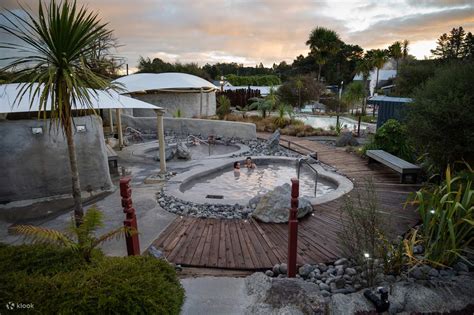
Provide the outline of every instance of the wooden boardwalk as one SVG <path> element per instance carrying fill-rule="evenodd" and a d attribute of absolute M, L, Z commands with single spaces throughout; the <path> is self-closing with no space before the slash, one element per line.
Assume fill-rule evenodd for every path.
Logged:
<path fill-rule="evenodd" d="M 277 263 L 287 262 L 287 224 L 268 224 L 250 220 L 233 220 L 205 219 L 189 217 L 177 217 L 153 244 L 162 250 L 169 261 L 185 266 L 250 270 L 270 268 Z M 354 182 L 354 191 L 364 189 L 366 179 L 372 176 L 382 214 L 386 216 L 391 225 L 387 227 L 387 232 L 401 234 L 417 223 L 418 217 L 413 209 L 403 207 L 409 193 L 418 189 L 419 185 L 399 185 L 399 175 L 384 166 L 375 164 L 368 165 L 366 161 L 354 154 L 347 153 L 342 149 L 303 139 L 284 136 L 281 145 L 287 145 L 287 140 L 293 141 L 310 151 L 318 152 L 318 157 L 323 163 L 333 166 Z M 341 230 L 341 218 L 339 210 L 343 204 L 343 197 L 315 207 L 314 215 L 300 221 L 298 233 L 298 264 L 324 262 L 331 262 L 342 255 L 337 233 Z M 267 134 L 259 134 L 259 137 L 267 137 Z"/>

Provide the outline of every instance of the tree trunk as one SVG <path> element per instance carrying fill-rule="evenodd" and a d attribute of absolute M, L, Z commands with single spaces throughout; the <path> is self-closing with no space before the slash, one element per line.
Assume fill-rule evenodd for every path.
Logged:
<path fill-rule="evenodd" d="M 367 91 L 367 79 L 365 79 L 363 80 L 364 90 L 364 96 L 362 102 L 362 115 L 365 116 L 366 114 L 366 107 Z"/>
<path fill-rule="evenodd" d="M 376 80 L 376 84 L 374 90 L 374 94 L 377 90 L 377 89 L 379 78 L 379 68 L 377 68 Z"/>
<path fill-rule="evenodd" d="M 299 105 L 298 106 L 301 110 L 301 88 L 298 89 L 299 91 L 298 95 L 299 99 Z"/>
<path fill-rule="evenodd" d="M 318 69 L 318 82 L 321 82 L 321 75 L 322 65 L 320 64 L 318 64 L 319 68 Z"/>
<path fill-rule="evenodd" d="M 77 162 L 76 151 L 74 141 L 73 129 L 72 116 L 64 119 L 63 122 L 63 127 L 65 131 L 67 142 L 69 157 L 72 181 L 72 194 L 74 202 L 74 214 L 76 226 L 78 226 L 82 223 L 82 219 L 84 214 L 82 205 L 81 192 L 80 181 L 78 167 Z"/>

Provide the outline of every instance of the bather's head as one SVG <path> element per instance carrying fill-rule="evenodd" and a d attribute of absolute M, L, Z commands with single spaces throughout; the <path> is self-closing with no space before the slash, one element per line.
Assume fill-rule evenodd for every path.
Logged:
<path fill-rule="evenodd" d="M 234 162 L 234 169 L 240 169 L 240 163 L 241 162 L 238 161 Z"/>

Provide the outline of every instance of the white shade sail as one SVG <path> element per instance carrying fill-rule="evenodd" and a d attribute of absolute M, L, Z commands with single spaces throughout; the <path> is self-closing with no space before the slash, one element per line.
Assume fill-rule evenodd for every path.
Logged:
<path fill-rule="evenodd" d="M 161 109 L 163 108 L 129 97 L 120 95 L 120 94 L 114 91 L 108 91 L 89 89 L 92 104 L 89 107 L 84 104 L 78 104 L 72 109 L 82 110 L 91 108 L 96 109 L 131 109 L 135 108 L 146 109 Z M 15 83 L 13 84 L 6 84 L 0 85 L 0 113 L 33 112 L 39 111 L 39 97 L 35 96 L 31 109 L 30 93 L 28 90 L 22 98 L 16 101 L 15 100 L 20 92 L 21 86 L 25 83 Z M 46 106 L 46 111 L 48 111 L 52 108 L 49 100 Z"/>
<path fill-rule="evenodd" d="M 163 90 L 179 92 L 180 90 L 184 91 L 189 90 L 198 90 L 202 89 L 208 91 L 213 91 L 218 89 L 215 85 L 208 81 L 196 76 L 184 73 L 177 73 L 172 72 L 168 73 L 142 73 L 134 74 L 122 77 L 114 81 L 123 85 L 127 93 L 142 92 L 153 90 Z"/>

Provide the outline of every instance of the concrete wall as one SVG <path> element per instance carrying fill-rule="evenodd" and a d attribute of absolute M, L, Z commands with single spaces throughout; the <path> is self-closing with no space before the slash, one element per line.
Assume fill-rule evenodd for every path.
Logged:
<path fill-rule="evenodd" d="M 72 185 L 67 146 L 66 140 L 61 131 L 57 132 L 53 128 L 49 134 L 49 121 L 35 120 L 23 120 L 11 121 L 5 120 L 0 122 L 0 203 L 22 200 L 26 200 L 56 196 L 71 193 Z M 76 148 L 82 191 L 94 190 L 94 191 L 111 189 L 112 185 L 110 177 L 101 119 L 97 117 L 87 117 L 75 118 L 76 125 L 86 125 L 86 133 L 76 133 L 74 137 Z M 33 135 L 31 127 L 43 127 L 43 134 Z"/>
<path fill-rule="evenodd" d="M 215 120 L 196 119 L 186 118 L 176 118 L 164 117 L 164 125 L 165 133 L 173 132 L 179 134 L 188 134 L 201 135 L 206 137 L 211 134 L 223 137 L 234 137 L 247 140 L 256 139 L 256 128 L 255 124 L 249 123 L 234 122 Z M 155 113 L 155 117 L 134 117 L 127 115 L 122 115 L 122 124 L 124 128 L 129 126 L 147 133 L 156 133 L 157 118 Z"/>
<path fill-rule="evenodd" d="M 160 93 L 132 94 L 131 96 L 142 101 L 165 108 L 167 117 L 172 117 L 178 109 L 180 109 L 183 117 L 189 118 L 203 116 L 212 116 L 216 114 L 216 97 L 215 92 L 206 93 L 202 93 L 202 113 L 201 110 L 201 92 L 191 93 L 159 92 Z M 152 117 L 156 115 L 153 110 L 145 109 L 133 109 L 133 116 L 138 117 Z"/>

